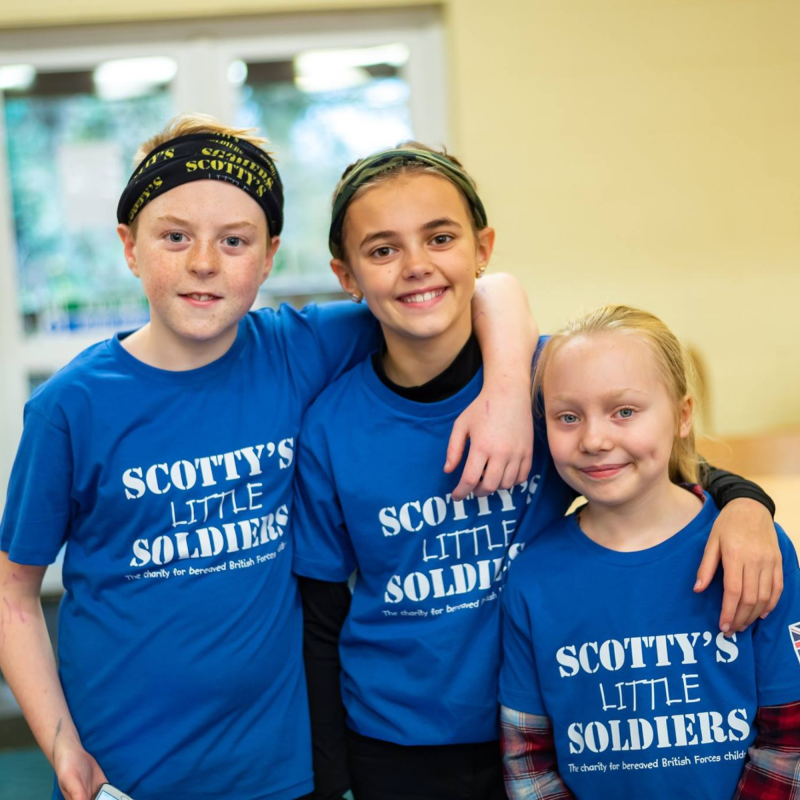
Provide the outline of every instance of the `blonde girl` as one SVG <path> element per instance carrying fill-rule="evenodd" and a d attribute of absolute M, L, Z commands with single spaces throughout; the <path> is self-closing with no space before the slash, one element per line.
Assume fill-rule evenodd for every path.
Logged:
<path fill-rule="evenodd" d="M 716 626 L 723 587 L 720 573 L 704 594 L 691 594 L 694 571 L 719 512 L 711 497 L 698 486 L 698 463 L 692 426 L 694 406 L 687 356 L 675 336 L 652 314 L 623 306 L 606 306 L 569 325 L 547 344 L 535 372 L 535 385 L 542 395 L 549 446 L 558 474 L 588 502 L 541 534 L 514 563 L 504 596 L 504 660 L 500 685 L 507 790 L 511 798 L 731 798 L 784 798 L 796 790 L 800 671 L 792 625 L 800 619 L 800 574 L 794 549 L 783 531 L 778 532 L 784 567 L 784 593 L 772 615 L 727 638 Z"/>

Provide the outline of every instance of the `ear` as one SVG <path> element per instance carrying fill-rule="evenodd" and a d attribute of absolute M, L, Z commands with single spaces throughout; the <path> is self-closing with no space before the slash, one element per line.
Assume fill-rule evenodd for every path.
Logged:
<path fill-rule="evenodd" d="M 260 284 L 264 283 L 270 274 L 274 264 L 274 258 L 280 245 L 280 236 L 274 236 L 269 240 L 267 252 L 263 266 L 263 271 L 260 280 Z"/>
<path fill-rule="evenodd" d="M 679 438 L 686 438 L 692 430 L 693 422 L 694 400 L 689 394 L 682 399 L 679 411 L 678 428 L 678 434 Z"/>
<path fill-rule="evenodd" d="M 341 259 L 333 258 L 330 263 L 331 269 L 335 273 L 344 292 L 350 295 L 364 295 L 358 284 L 355 277 L 346 263 Z"/>
<path fill-rule="evenodd" d="M 478 271 L 481 272 L 488 267 L 493 251 L 495 240 L 495 232 L 494 228 L 488 226 L 477 232 L 476 236 L 477 244 L 477 263 Z"/>
<path fill-rule="evenodd" d="M 140 277 L 138 266 L 136 261 L 135 244 L 135 238 L 129 226 L 124 224 L 117 225 L 116 231 L 123 245 L 124 255 L 127 265 L 130 270 L 136 277 Z"/>

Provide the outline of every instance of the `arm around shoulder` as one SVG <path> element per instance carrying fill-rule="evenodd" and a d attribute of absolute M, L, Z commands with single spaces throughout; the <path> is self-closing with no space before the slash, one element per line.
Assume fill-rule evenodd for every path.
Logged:
<path fill-rule="evenodd" d="M 488 494 L 499 488 L 508 489 L 526 479 L 530 469 L 533 449 L 533 428 L 530 393 L 531 366 L 538 338 L 538 327 L 530 312 L 525 291 L 517 279 L 507 273 L 483 277 L 476 288 L 472 306 L 474 332 L 480 345 L 484 366 L 484 387 L 480 395 L 456 421 L 448 449 L 445 471 L 450 473 L 459 465 L 468 437 L 470 441 L 470 453 L 459 484 L 452 494 L 455 499 L 462 499 L 473 490 L 478 495 Z"/>

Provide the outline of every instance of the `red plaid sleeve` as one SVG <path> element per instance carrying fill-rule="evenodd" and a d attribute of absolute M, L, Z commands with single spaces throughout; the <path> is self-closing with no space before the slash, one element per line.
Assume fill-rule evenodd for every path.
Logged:
<path fill-rule="evenodd" d="M 567 787 L 558 773 L 551 721 L 547 717 L 519 712 L 503 706 L 501 710 L 501 742 L 503 754 L 506 795 L 513 800 L 574 800 L 574 795 Z"/>
<path fill-rule="evenodd" d="M 800 800 L 800 701 L 790 704 L 758 708 L 755 724 L 760 732 L 748 752 L 748 757 L 733 800 Z"/>

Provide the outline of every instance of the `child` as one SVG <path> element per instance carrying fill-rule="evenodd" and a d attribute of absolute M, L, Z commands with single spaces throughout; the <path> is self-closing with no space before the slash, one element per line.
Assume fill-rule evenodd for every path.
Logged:
<path fill-rule="evenodd" d="M 535 505 L 542 517 L 554 519 L 563 513 L 565 488 L 542 492 L 551 475 L 544 442 L 535 443 L 532 479 L 486 497 L 455 500 L 452 479 L 439 473 L 435 456 L 455 418 L 476 397 L 482 378 L 480 350 L 473 341 L 470 308 L 476 281 L 489 264 L 494 238 L 471 180 L 457 160 L 412 143 L 360 161 L 343 179 L 335 195 L 331 241 L 334 268 L 345 291 L 366 301 L 380 322 L 386 346 L 324 392 L 306 415 L 298 452 L 295 571 L 300 575 L 326 582 L 344 582 L 358 566 L 352 609 L 341 635 L 343 682 L 355 798 L 362 800 L 381 797 L 479 797 L 485 800 L 504 797 L 496 729 L 497 587 L 518 516 L 527 505 Z"/>
<path fill-rule="evenodd" d="M 718 575 L 705 595 L 686 591 L 718 511 L 712 499 L 699 489 L 692 426 L 693 403 L 684 352 L 672 333 L 654 315 L 622 306 L 607 306 L 574 323 L 547 343 L 536 370 L 535 387 L 542 390 L 550 451 L 560 476 L 588 501 L 582 508 L 542 533 L 512 566 L 504 597 L 504 661 L 500 683 L 507 790 L 511 798 L 731 798 L 788 798 L 795 795 L 800 755 L 796 721 L 800 710 L 800 670 L 796 645 L 800 640 L 800 577 L 794 548 L 779 529 L 785 588 L 777 608 L 768 618 L 728 638 L 715 630 L 723 578 Z"/>
<path fill-rule="evenodd" d="M 376 327 L 369 314 L 346 303 L 317 309 L 248 312 L 275 256 L 283 221 L 281 181 L 262 140 L 201 117 L 181 118 L 144 145 L 118 208 L 119 233 L 130 270 L 141 279 L 151 310 L 150 324 L 89 348 L 38 390 L 26 406 L 25 428 L 12 475 L 0 537 L 0 665 L 58 779 L 53 797 L 90 800 L 105 778 L 138 800 L 235 797 L 239 800 L 289 800 L 312 789 L 310 743 L 301 648 L 301 612 L 291 568 L 291 489 L 297 436 L 303 411 L 323 386 L 377 344 Z M 58 674 L 39 605 L 40 578 L 65 541 L 64 594 L 60 615 Z M 517 377 L 501 358 L 498 363 L 509 375 L 480 406 L 505 403 L 502 395 L 526 384 L 525 367 Z M 482 325 L 496 317 L 488 306 L 480 307 Z M 488 343 L 516 332 L 497 333 L 488 328 Z M 524 407 L 525 391 L 517 390 L 517 405 Z"/>
<path fill-rule="evenodd" d="M 574 495 L 553 470 L 544 436 L 537 436 L 530 479 L 488 497 L 455 501 L 452 480 L 438 472 L 435 458 L 456 415 L 473 399 L 480 383 L 481 353 L 471 336 L 469 300 L 492 255 L 494 235 L 472 180 L 456 159 L 413 142 L 363 159 L 346 172 L 335 193 L 331 231 L 332 265 L 345 291 L 366 301 L 384 330 L 385 350 L 373 355 L 326 390 L 306 414 L 298 452 L 295 571 L 300 575 L 306 615 L 306 658 L 315 742 L 316 797 L 337 797 L 351 785 L 358 800 L 393 798 L 504 798 L 495 691 L 499 666 L 498 589 L 506 564 L 532 535 L 532 528 L 514 534 L 523 510 L 541 527 L 563 515 Z M 358 572 L 351 604 L 345 582 L 354 569 Z M 341 687 L 347 719 L 337 699 L 341 643 Z"/>

